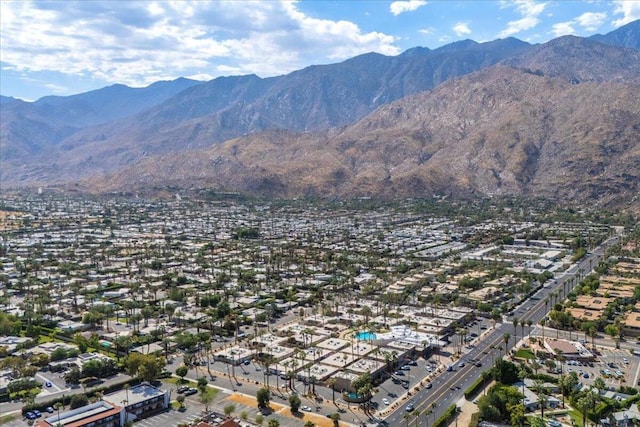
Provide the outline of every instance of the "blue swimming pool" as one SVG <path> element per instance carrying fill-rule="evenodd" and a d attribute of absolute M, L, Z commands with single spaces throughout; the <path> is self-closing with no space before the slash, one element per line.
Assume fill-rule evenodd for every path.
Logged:
<path fill-rule="evenodd" d="M 356 334 L 356 339 L 366 341 L 376 340 L 376 334 L 372 332 L 368 331 L 361 331 Z"/>

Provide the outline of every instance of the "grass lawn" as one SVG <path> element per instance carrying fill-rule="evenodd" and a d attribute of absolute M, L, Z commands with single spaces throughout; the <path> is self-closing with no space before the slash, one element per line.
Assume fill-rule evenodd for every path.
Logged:
<path fill-rule="evenodd" d="M 535 355 L 528 349 L 521 348 L 516 352 L 515 356 L 516 358 L 529 359 L 535 359 Z"/>
<path fill-rule="evenodd" d="M 581 426 L 583 425 L 583 419 L 582 414 L 579 410 L 574 408 L 569 412 L 570 418 L 574 421 L 574 425 Z"/>
<path fill-rule="evenodd" d="M 211 387 L 207 387 L 206 390 L 205 394 L 211 398 L 213 401 L 217 395 L 219 391 L 219 389 Z"/>

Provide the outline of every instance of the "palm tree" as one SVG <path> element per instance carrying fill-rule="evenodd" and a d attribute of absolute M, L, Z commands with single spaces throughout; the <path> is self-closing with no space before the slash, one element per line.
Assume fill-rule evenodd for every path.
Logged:
<path fill-rule="evenodd" d="M 519 320 L 519 318 L 518 317 L 514 317 L 512 320 L 512 322 L 514 329 L 514 337 L 517 342 L 517 327 Z"/>
<path fill-rule="evenodd" d="M 413 414 L 415 421 L 415 426 L 417 427 L 418 425 L 418 421 L 420 414 L 421 416 L 421 411 L 416 409 L 417 410 L 414 410 Z"/>
<path fill-rule="evenodd" d="M 403 418 L 406 422 L 407 427 L 409 426 L 409 421 L 412 415 L 411 413 L 407 412 L 404 413 Z"/>
<path fill-rule="evenodd" d="M 58 402 L 53 405 L 54 408 L 57 412 L 57 421 L 59 424 L 60 416 L 60 409 L 63 409 L 64 407 L 64 405 L 60 402 Z"/>
<path fill-rule="evenodd" d="M 542 380 L 536 380 L 535 382 L 534 389 L 538 396 L 538 400 L 540 404 L 541 412 L 541 416 L 544 420 L 544 409 L 547 401 L 547 397 L 544 389 Z"/>
<path fill-rule="evenodd" d="M 507 355 L 508 347 L 508 343 L 510 338 L 510 334 L 508 333 L 504 333 L 503 336 L 503 340 L 505 344 L 505 356 Z"/>
<path fill-rule="evenodd" d="M 332 390 L 332 398 L 334 405 L 335 403 L 335 389 L 336 381 L 334 378 L 330 378 L 327 383 L 328 387 L 330 387 Z"/>

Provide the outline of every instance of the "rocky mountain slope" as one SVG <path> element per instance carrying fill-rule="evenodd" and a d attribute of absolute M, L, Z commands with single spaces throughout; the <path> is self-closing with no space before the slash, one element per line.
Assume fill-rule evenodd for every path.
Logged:
<path fill-rule="evenodd" d="M 606 204 L 632 201 L 640 189 L 640 102 L 637 83 L 573 83 L 565 79 L 545 77 L 515 68 L 502 65 L 442 84 L 436 89 L 386 105 L 353 125 L 342 129 L 312 134 L 276 131 L 250 135 L 202 150 L 145 159 L 116 173 L 92 179 L 89 186 L 107 191 L 127 188 L 132 181 L 142 188 L 154 185 L 199 186 L 277 196 L 312 195 L 326 197 L 370 196 L 385 197 L 421 196 L 434 194 L 483 195 L 513 194 L 567 198 L 573 200 L 596 200 Z"/>
<path fill-rule="evenodd" d="M 101 92 L 102 100 L 83 93 L 72 100 L 46 97 L 33 104 L 2 97 L 0 178 L 3 187 L 31 185 L 77 185 L 87 190 L 104 191 L 147 188 L 171 184 L 185 187 L 204 186 L 279 196 L 316 195 L 346 197 L 357 195 L 418 196 L 433 194 L 522 194 L 561 195 L 578 200 L 592 197 L 605 203 L 631 201 L 638 190 L 638 146 L 640 139 L 637 98 L 640 81 L 640 51 L 633 45 L 640 30 L 637 22 L 606 35 L 585 39 L 569 36 L 532 46 L 513 38 L 480 44 L 467 40 L 436 49 L 413 48 L 394 58 L 369 53 L 338 64 L 310 67 L 287 75 L 268 79 L 251 76 L 219 78 L 206 83 L 175 81 L 187 87 L 157 90 L 114 118 L 106 116 L 128 98 L 110 95 L 130 88 L 115 86 Z M 104 107 L 101 113 L 77 115 L 77 111 L 60 107 L 85 104 Z"/>

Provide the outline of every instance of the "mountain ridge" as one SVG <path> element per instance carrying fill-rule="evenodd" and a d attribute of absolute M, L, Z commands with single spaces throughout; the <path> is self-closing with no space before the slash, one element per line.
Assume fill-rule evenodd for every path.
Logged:
<path fill-rule="evenodd" d="M 289 198 L 307 195 L 341 197 L 364 195 L 419 197 L 431 193 L 467 195 L 532 194 L 562 195 L 572 200 L 592 198 L 602 204 L 637 202 L 638 174 L 627 162 L 636 161 L 640 131 L 637 107 L 627 93 L 637 93 L 640 82 L 640 50 L 608 44 L 595 39 L 566 36 L 536 46 L 511 38 L 482 43 L 463 41 L 438 49 L 412 48 L 393 58 L 371 52 L 336 64 L 311 66 L 286 75 L 264 79 L 254 75 L 225 77 L 190 86 L 138 113 L 96 126 L 68 129 L 63 119 L 40 132 L 41 139 L 8 156 L 3 148 L 1 178 L 3 186 L 76 185 L 89 191 L 117 191 L 174 184 L 189 187 L 199 185 Z M 626 27 L 604 39 L 629 45 L 634 40 Z M 500 112 L 480 130 L 476 123 L 487 112 L 469 105 L 471 99 L 487 110 Z M 437 129 L 413 123 L 411 117 L 440 125 Z M 468 98 L 465 105 L 446 94 L 447 90 Z M 31 107 L 2 99 L 12 110 Z M 539 89 L 541 94 L 524 90 L 521 85 Z M 3 145 L 8 127 L 2 119 Z M 605 92 L 606 87 L 619 97 L 617 101 Z M 582 151 L 560 141 L 573 141 Z M 602 152 L 620 163 L 618 169 Z M 553 190 L 554 185 L 566 186 L 568 190 Z M 516 88 L 522 96 L 513 99 Z"/>

